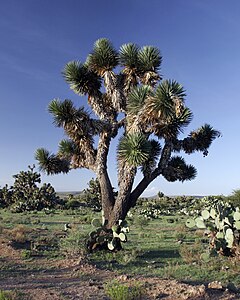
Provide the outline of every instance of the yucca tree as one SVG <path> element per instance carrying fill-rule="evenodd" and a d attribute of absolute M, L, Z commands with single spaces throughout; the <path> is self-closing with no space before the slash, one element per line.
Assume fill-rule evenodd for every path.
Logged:
<path fill-rule="evenodd" d="M 219 137 L 220 133 L 207 124 L 189 134 L 186 138 L 180 139 L 180 135 L 192 120 L 192 114 L 185 104 L 186 93 L 182 85 L 173 80 L 162 80 L 159 73 L 162 60 L 160 52 L 157 48 L 150 46 L 140 47 L 132 43 L 123 45 L 118 52 L 108 39 L 99 39 L 84 63 L 76 61 L 68 62 L 63 71 L 63 76 L 70 87 L 77 95 L 87 95 L 89 108 L 75 107 L 72 101 L 67 99 L 63 101 L 55 99 L 49 104 L 49 110 L 57 127 L 62 127 L 69 139 L 64 140 L 59 143 L 59 150 L 57 154 L 52 154 L 43 148 L 36 150 L 36 156 L 41 170 L 49 174 L 66 173 L 72 169 L 79 168 L 86 168 L 95 172 L 100 184 L 103 212 L 109 228 L 120 219 L 124 219 L 127 213 L 136 203 L 139 197 L 152 181 L 160 175 L 169 181 L 183 181 L 195 179 L 196 173 L 195 167 L 186 163 L 183 158 L 176 153 L 184 152 L 188 154 L 199 151 L 206 155 L 209 147 L 214 139 Z M 118 194 L 114 193 L 107 166 L 110 143 L 116 138 L 120 129 L 123 133 L 119 140 L 117 151 L 118 183 Z M 141 181 L 133 185 L 135 176 L 138 170 L 143 173 Z"/>

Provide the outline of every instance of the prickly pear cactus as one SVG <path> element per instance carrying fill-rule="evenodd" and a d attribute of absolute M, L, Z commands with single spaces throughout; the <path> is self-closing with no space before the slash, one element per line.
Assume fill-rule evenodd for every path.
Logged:
<path fill-rule="evenodd" d="M 89 237 L 87 245 L 88 250 L 90 251 L 107 249 L 112 251 L 116 250 L 120 250 L 122 248 L 121 243 L 121 242 L 125 242 L 127 241 L 127 237 L 126 233 L 129 232 L 129 228 L 127 222 L 124 220 L 119 220 L 117 225 L 112 226 L 112 228 L 108 228 L 108 224 L 107 220 L 102 219 L 104 220 L 96 219 L 97 218 L 93 219 L 91 223 L 94 228 L 96 229 L 89 233 Z"/>
<path fill-rule="evenodd" d="M 207 207 L 202 210 L 200 215 L 195 218 L 191 218 L 187 219 L 186 224 L 187 227 L 192 228 L 196 227 L 198 228 L 207 230 L 207 233 L 209 237 L 209 242 L 210 250 L 225 255 L 229 256 L 235 254 L 236 248 L 240 242 L 240 212 L 239 208 L 232 205 L 223 201 L 219 201 L 212 204 L 212 206 Z"/>

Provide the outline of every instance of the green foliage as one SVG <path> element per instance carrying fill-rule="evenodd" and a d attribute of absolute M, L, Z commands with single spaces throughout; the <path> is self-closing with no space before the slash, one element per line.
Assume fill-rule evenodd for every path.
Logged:
<path fill-rule="evenodd" d="M 184 151 L 189 154 L 194 152 L 195 151 L 199 151 L 203 152 L 204 157 L 208 154 L 208 150 L 207 150 L 214 139 L 221 136 L 221 133 L 218 131 L 213 129 L 209 124 L 205 124 L 197 130 L 190 133 L 189 136 L 182 141 L 182 146 Z"/>
<path fill-rule="evenodd" d="M 236 189 L 238 190 L 234 190 L 232 194 L 229 196 L 228 196 L 226 200 L 228 201 L 236 207 L 240 207 L 240 189 Z"/>
<path fill-rule="evenodd" d="M 77 199 L 71 199 L 66 202 L 64 207 L 67 209 L 75 209 L 80 207 L 81 206 L 81 202 Z"/>
<path fill-rule="evenodd" d="M 81 229 L 75 226 L 68 232 L 67 236 L 61 239 L 59 249 L 60 247 L 60 252 L 64 254 L 65 256 L 70 257 L 75 257 L 80 255 L 84 256 L 86 251 L 85 244 L 86 246 L 86 234 L 81 231 Z"/>
<path fill-rule="evenodd" d="M 101 84 L 101 80 L 99 76 L 98 76 L 88 68 L 86 64 L 82 64 L 81 62 L 77 61 L 73 61 L 68 63 L 67 63 L 63 71 L 63 76 L 67 83 L 69 83 L 70 87 L 76 94 L 83 95 L 90 94 L 90 95 L 94 94 L 98 91 L 100 90 Z"/>
<path fill-rule="evenodd" d="M 101 211 L 102 206 L 101 205 L 101 193 L 100 184 L 97 178 L 95 179 L 92 178 L 89 182 L 88 184 L 88 188 L 84 191 L 84 199 L 87 204 L 87 206 L 91 208 L 95 211 Z"/>
<path fill-rule="evenodd" d="M 137 115 L 137 113 L 141 110 L 143 105 L 145 104 L 145 100 L 151 95 L 152 95 L 152 90 L 149 86 L 145 85 L 141 86 L 139 86 L 132 89 L 128 96 L 127 108 L 128 112 L 132 115 Z"/>
<path fill-rule="evenodd" d="M 122 283 L 116 280 L 115 280 L 108 282 L 104 287 L 105 292 L 110 299 L 113 300 L 135 300 L 142 299 L 144 293 L 143 288 L 141 284 L 136 282 L 125 284 L 127 283 Z"/>
<path fill-rule="evenodd" d="M 215 201 L 210 205 L 204 208 L 199 216 L 194 218 L 188 219 L 186 222 L 186 226 L 190 228 L 197 227 L 201 229 L 205 229 L 209 237 L 210 254 L 214 254 L 217 253 L 225 255 L 235 255 L 236 247 L 240 241 L 240 213 L 239 208 L 232 205 L 226 202 L 215 199 Z"/>
<path fill-rule="evenodd" d="M 159 49 L 155 47 L 151 46 L 145 46 L 141 48 L 138 53 L 138 57 L 140 70 L 143 72 L 150 71 L 157 71 L 161 65 L 162 59 Z"/>
<path fill-rule="evenodd" d="M 62 159 L 56 155 L 52 154 L 47 150 L 43 148 L 40 148 L 36 150 L 35 154 L 35 158 L 38 162 L 40 171 L 44 172 L 49 175 L 52 174 L 56 174 L 61 172 L 66 173 L 68 173 L 69 169 L 70 163 L 68 160 L 64 159 Z"/>
<path fill-rule="evenodd" d="M 13 203 L 12 196 L 12 191 L 9 187 L 8 189 L 8 185 L 5 185 L 4 187 L 0 189 L 0 208 L 4 208 L 9 206 Z"/>
<path fill-rule="evenodd" d="M 29 171 L 21 171 L 20 173 L 13 176 L 15 180 L 13 186 L 9 188 L 5 187 L 4 189 L 0 190 L 0 196 L 2 192 L 2 194 L 5 198 L 5 206 L 11 206 L 13 211 L 18 212 L 26 211 L 41 210 L 47 208 L 52 208 L 59 204 L 60 200 L 51 184 L 44 183 L 40 188 L 37 184 L 41 183 L 41 175 L 34 171 L 35 166 L 31 167 L 29 165 Z"/>
<path fill-rule="evenodd" d="M 117 66 L 118 62 L 118 56 L 117 52 L 114 48 L 110 41 L 108 39 L 102 38 L 103 39 L 99 39 L 95 42 L 93 52 L 88 56 L 87 61 L 86 63 L 89 69 L 95 72 L 99 75 L 103 75 L 105 71 L 110 71 Z"/>
<path fill-rule="evenodd" d="M 184 159 L 182 157 L 178 156 L 175 156 L 171 158 L 166 169 L 164 170 L 163 175 L 168 181 L 173 182 L 177 180 L 182 181 L 191 180 L 195 178 L 197 174 L 197 172 L 194 166 L 186 164 Z"/>
<path fill-rule="evenodd" d="M 125 44 L 120 47 L 119 55 L 119 59 L 120 65 L 128 68 L 131 69 L 137 68 L 139 64 L 138 54 L 139 50 L 139 48 L 136 44 L 130 43 L 126 44 Z"/>
<path fill-rule="evenodd" d="M 24 249 L 23 251 L 22 249 L 21 256 L 23 259 L 27 259 L 31 258 L 32 255 L 31 250 Z"/>
<path fill-rule="evenodd" d="M 130 134 L 122 138 L 121 139 L 118 148 L 118 156 L 120 160 L 129 163 L 129 164 L 137 167 L 138 166 L 142 165 L 149 157 L 151 150 L 151 143 L 146 139 L 144 135 L 137 133 L 139 134 Z"/>
<path fill-rule="evenodd" d="M 11 300 L 12 298 L 9 293 L 10 292 L 7 292 L 0 290 L 0 300 Z"/>
<path fill-rule="evenodd" d="M 30 300 L 30 297 L 29 297 L 18 291 L 8 291 L 0 290 L 0 300 L 25 300 L 29 299 Z"/>

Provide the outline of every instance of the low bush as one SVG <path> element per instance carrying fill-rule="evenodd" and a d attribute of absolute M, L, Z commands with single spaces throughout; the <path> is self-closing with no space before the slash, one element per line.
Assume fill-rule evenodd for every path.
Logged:
<path fill-rule="evenodd" d="M 122 283 L 116 280 L 112 281 L 107 283 L 104 287 L 105 292 L 108 297 L 112 300 L 135 300 L 142 299 L 144 292 L 143 287 L 140 283 L 136 282 L 130 283 L 132 284 Z"/>

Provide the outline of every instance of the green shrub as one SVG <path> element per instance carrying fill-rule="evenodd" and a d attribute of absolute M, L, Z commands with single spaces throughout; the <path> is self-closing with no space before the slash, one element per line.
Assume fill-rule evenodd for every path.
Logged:
<path fill-rule="evenodd" d="M 83 234 L 79 228 L 76 227 L 71 229 L 66 237 L 61 239 L 60 242 L 60 250 L 65 256 L 70 257 L 81 255 L 85 256 L 86 252 L 86 246 L 85 248 L 86 242 L 86 234 Z"/>
<path fill-rule="evenodd" d="M 105 292 L 108 297 L 112 300 L 135 300 L 142 299 L 143 295 L 143 289 L 142 285 L 139 284 L 141 283 L 133 283 L 131 284 L 121 283 L 116 280 L 107 283 L 104 287 Z"/>
<path fill-rule="evenodd" d="M 81 202 L 79 200 L 75 199 L 70 199 L 72 200 L 67 201 L 65 205 L 65 208 L 68 209 L 75 209 L 80 207 L 81 206 Z"/>
<path fill-rule="evenodd" d="M 23 259 L 27 259 L 31 258 L 31 256 L 32 254 L 30 250 L 24 249 L 23 251 L 22 249 L 21 256 Z"/>
<path fill-rule="evenodd" d="M 30 297 L 25 295 L 22 293 L 18 291 L 6 291 L 0 290 L 0 300 L 30 300 Z"/>
<path fill-rule="evenodd" d="M 148 226 L 150 220 L 149 219 L 144 217 L 145 216 L 139 216 L 136 218 L 134 218 L 134 224 L 138 225 L 141 229 L 143 229 L 147 226 Z"/>
<path fill-rule="evenodd" d="M 240 189 L 236 189 L 238 190 L 234 190 L 232 194 L 225 199 L 236 207 L 240 207 Z"/>
<path fill-rule="evenodd" d="M 48 184 L 44 183 L 40 188 L 37 184 L 41 183 L 41 174 L 34 171 L 35 166 L 31 167 L 29 166 L 29 171 L 22 171 L 18 174 L 14 175 L 13 177 L 15 181 L 12 187 L 5 186 L 4 188 L 0 189 L 0 207 L 7 207 L 12 205 L 12 210 L 15 212 L 21 212 L 28 211 L 41 210 L 45 208 L 52 208 L 61 203 L 61 202 L 54 189 L 48 182 Z"/>

